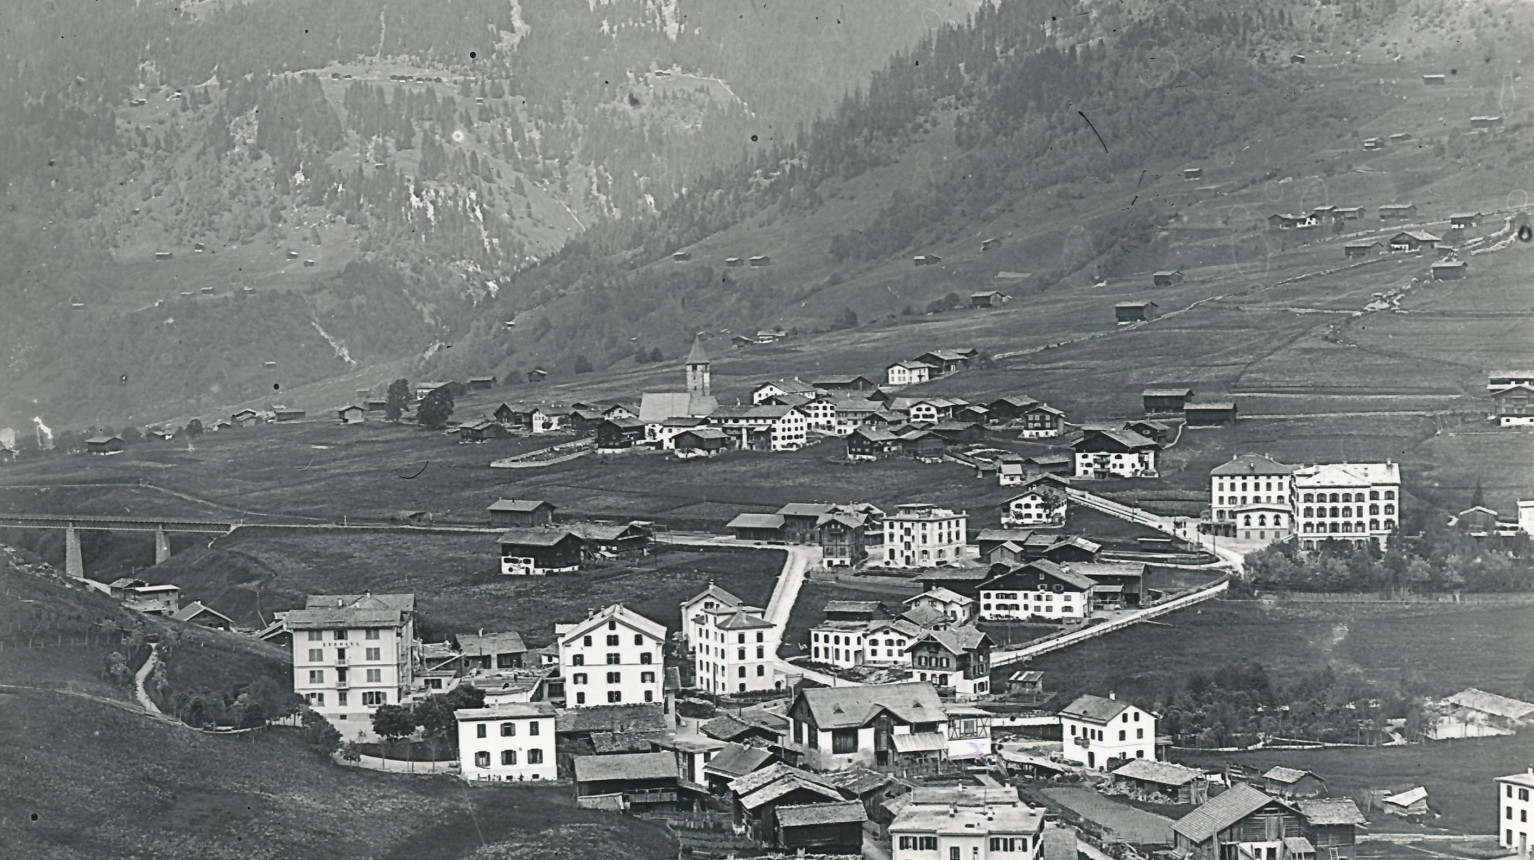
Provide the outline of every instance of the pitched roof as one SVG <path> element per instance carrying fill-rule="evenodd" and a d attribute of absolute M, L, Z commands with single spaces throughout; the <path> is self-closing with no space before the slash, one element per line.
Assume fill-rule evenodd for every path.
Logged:
<path fill-rule="evenodd" d="M 622 780 L 648 780 L 676 778 L 678 774 L 675 756 L 669 752 L 638 753 L 585 756 L 573 757 L 576 782 L 588 782 Z"/>
<path fill-rule="evenodd" d="M 512 631 L 484 634 L 462 634 L 458 636 L 460 651 L 464 656 L 488 656 L 506 653 L 525 653 L 528 649 L 519 633 Z"/>
<path fill-rule="evenodd" d="M 536 546 L 552 547 L 569 538 L 573 537 L 579 540 L 579 536 L 567 529 L 532 528 L 508 529 L 501 533 L 497 539 L 497 543 L 503 545 Z"/>
<path fill-rule="evenodd" d="M 867 600 L 829 600 L 823 608 L 826 613 L 838 612 L 875 613 L 879 611 L 882 605 L 879 601 Z"/>
<path fill-rule="evenodd" d="M 1351 798 L 1317 798 L 1296 801 L 1300 812 L 1312 826 L 1351 825 L 1359 826 L 1367 824 L 1367 820 Z"/>
<path fill-rule="evenodd" d="M 818 517 L 834 509 L 834 505 L 819 503 L 789 503 L 782 506 L 776 513 L 785 516 L 797 516 Z"/>
<path fill-rule="evenodd" d="M 555 730 L 560 733 L 583 733 L 601 731 L 624 732 L 661 731 L 667 728 L 662 703 L 637 703 L 633 704 L 574 708 L 559 712 Z"/>
<path fill-rule="evenodd" d="M 414 610 L 414 594 L 365 595 L 309 595 L 304 609 L 290 611 L 284 617 L 285 626 L 290 630 L 301 629 L 328 629 L 344 626 L 363 628 L 393 626 L 403 623 L 405 614 Z"/>
<path fill-rule="evenodd" d="M 942 586 L 936 586 L 922 593 L 906 599 L 903 603 L 908 604 L 914 603 L 923 598 L 928 598 L 947 603 L 951 603 L 963 606 L 973 604 L 974 600 Z"/>
<path fill-rule="evenodd" d="M 598 626 L 611 621 L 664 641 L 666 637 L 666 627 L 627 608 L 621 604 L 613 604 L 594 613 L 587 618 L 573 624 L 558 637 L 561 646 L 572 642 L 578 637 Z"/>
<path fill-rule="evenodd" d="M 175 620 L 184 622 L 192 620 L 200 615 L 209 614 L 216 616 L 231 625 L 235 623 L 227 616 L 198 601 L 194 601 L 170 616 Z"/>
<path fill-rule="evenodd" d="M 1283 464 L 1265 455 L 1245 454 L 1235 457 L 1211 470 L 1210 475 L 1215 476 L 1270 475 L 1288 475 L 1293 473 L 1297 467 Z"/>
<path fill-rule="evenodd" d="M 883 710 L 908 723 L 935 722 L 946 718 L 942 704 L 932 684 L 921 682 L 899 684 L 804 689 L 799 695 L 812 715 L 816 725 L 820 730 L 861 727 Z"/>
<path fill-rule="evenodd" d="M 1490 693 L 1474 688 L 1470 688 L 1447 698 L 1448 703 L 1460 707 L 1478 711 L 1512 720 L 1522 720 L 1534 715 L 1534 704 Z"/>
<path fill-rule="evenodd" d="M 1232 788 L 1208 801 L 1172 824 L 1173 831 L 1186 837 L 1195 844 L 1204 842 L 1249 815 L 1270 803 L 1288 805 L 1244 783 L 1238 783 Z"/>
<path fill-rule="evenodd" d="M 1419 786 L 1403 792 L 1384 798 L 1382 802 L 1399 806 L 1408 806 L 1427 799 L 1427 788 Z"/>
<path fill-rule="evenodd" d="M 531 513 L 545 507 L 552 509 L 556 507 L 544 500 L 500 499 L 488 506 L 489 511 L 506 512 L 522 512 Z"/>
<path fill-rule="evenodd" d="M 840 792 L 817 779 L 810 779 L 807 774 L 800 772 L 780 777 L 752 792 L 740 796 L 740 805 L 749 811 L 799 790 L 806 790 L 833 801 L 839 801 L 843 798 Z"/>
<path fill-rule="evenodd" d="M 1062 717 L 1068 717 L 1100 723 L 1105 723 L 1117 716 L 1130 706 L 1128 702 L 1084 693 L 1060 712 Z"/>
<path fill-rule="evenodd" d="M 705 364 L 710 363 L 710 358 L 703 346 L 701 337 L 696 337 L 685 361 L 686 365 Z"/>
<path fill-rule="evenodd" d="M 959 655 L 973 651 L 989 641 L 987 634 L 972 625 L 938 630 L 928 630 L 917 642 L 932 640 L 952 654 Z"/>
<path fill-rule="evenodd" d="M 1142 391 L 1141 397 L 1191 397 L 1194 392 L 1188 388 L 1149 388 Z"/>
<path fill-rule="evenodd" d="M 731 792 L 741 797 L 755 792 L 775 781 L 789 777 L 801 778 L 809 782 L 829 786 L 818 776 L 780 762 L 745 775 L 731 781 L 728 787 Z"/>
<path fill-rule="evenodd" d="M 1324 779 L 1310 771 L 1282 766 L 1275 766 L 1263 774 L 1264 779 L 1285 784 L 1294 784 L 1306 776 L 1311 776 L 1324 782 Z"/>
<path fill-rule="evenodd" d="M 725 526 L 730 529 L 742 528 L 765 529 L 780 529 L 784 524 L 784 518 L 777 514 L 764 514 L 744 513 L 738 515 Z"/>
<path fill-rule="evenodd" d="M 1166 762 L 1138 758 L 1129 760 L 1126 764 L 1113 771 L 1113 776 L 1170 786 L 1181 786 L 1203 777 L 1203 772 L 1197 769 Z"/>
<path fill-rule="evenodd" d="M 506 702 L 478 709 L 460 708 L 453 712 L 458 720 L 513 718 L 518 717 L 552 717 L 557 714 L 552 704 L 545 702 Z"/>
<path fill-rule="evenodd" d="M 729 744 L 703 767 L 705 772 L 733 779 L 751 773 L 766 764 L 772 757 L 772 753 L 764 749 L 733 744 Z"/>
<path fill-rule="evenodd" d="M 865 808 L 861 802 L 855 800 L 835 803 L 779 806 L 776 811 L 779 826 L 783 828 L 792 827 L 847 823 L 861 823 L 867 820 Z"/>
<path fill-rule="evenodd" d="M 686 392 L 647 392 L 642 394 L 638 420 L 643 424 L 663 423 L 667 418 L 710 415 L 719 409 L 717 399 L 711 396 L 694 396 Z"/>
<path fill-rule="evenodd" d="M 753 608 L 740 607 L 727 618 L 715 624 L 717 628 L 723 630 L 771 629 L 775 626 L 763 618 L 760 611 Z"/>

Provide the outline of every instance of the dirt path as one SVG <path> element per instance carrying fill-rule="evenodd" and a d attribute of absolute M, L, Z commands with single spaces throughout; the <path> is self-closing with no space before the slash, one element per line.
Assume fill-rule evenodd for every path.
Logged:
<path fill-rule="evenodd" d="M 149 714 L 159 717 L 166 717 L 163 713 L 148 695 L 145 688 L 145 683 L 148 677 L 159 663 L 158 644 L 151 644 L 151 650 L 149 656 L 135 675 L 134 684 L 135 697 L 141 707 Z"/>

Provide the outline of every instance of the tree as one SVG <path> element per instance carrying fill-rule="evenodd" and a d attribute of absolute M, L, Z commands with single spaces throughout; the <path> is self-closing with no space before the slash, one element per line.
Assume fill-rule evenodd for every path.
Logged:
<path fill-rule="evenodd" d="M 303 710 L 302 722 L 305 739 L 312 750 L 324 757 L 330 757 L 341 745 L 341 733 L 324 717 L 306 706 Z"/>
<path fill-rule="evenodd" d="M 387 391 L 385 409 L 385 418 L 392 422 L 398 422 L 402 416 L 411 394 L 408 381 L 402 378 L 391 383 Z"/>
<path fill-rule="evenodd" d="M 104 661 L 103 674 L 104 678 L 120 686 L 125 686 L 132 677 L 132 673 L 129 669 L 125 657 L 122 653 L 115 651 L 107 655 Z"/>
<path fill-rule="evenodd" d="M 200 418 L 193 418 L 187 424 L 184 431 L 189 438 L 196 438 L 204 433 L 204 428 Z"/>
<path fill-rule="evenodd" d="M 423 398 L 417 411 L 417 421 L 429 429 L 436 430 L 444 429 L 452 415 L 454 408 L 454 397 L 449 387 L 443 386 L 432 391 Z"/>
<path fill-rule="evenodd" d="M 579 374 L 591 373 L 594 369 L 591 363 L 587 357 L 583 355 L 576 357 L 573 367 L 574 373 Z"/>
<path fill-rule="evenodd" d="M 378 707 L 372 718 L 372 726 L 375 733 L 388 740 L 393 741 L 407 737 L 414 733 L 417 724 L 412 709 L 398 704 L 386 704 Z"/>
<path fill-rule="evenodd" d="M 652 347 L 648 355 L 648 361 L 654 363 L 663 361 L 663 355 L 659 347 Z"/>
<path fill-rule="evenodd" d="M 141 431 L 136 427 L 132 426 L 128 426 L 123 428 L 118 435 L 125 444 L 134 444 L 142 441 L 143 437 Z"/>

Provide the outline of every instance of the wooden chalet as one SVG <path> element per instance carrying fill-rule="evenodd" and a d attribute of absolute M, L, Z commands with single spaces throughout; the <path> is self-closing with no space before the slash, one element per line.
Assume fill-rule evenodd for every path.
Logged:
<path fill-rule="evenodd" d="M 654 545 L 653 531 L 649 523 L 634 521 L 627 523 L 584 523 L 573 525 L 570 529 L 583 541 L 586 552 L 604 557 L 617 558 L 649 555 Z"/>
<path fill-rule="evenodd" d="M 646 433 L 645 424 L 636 418 L 607 418 L 597 425 L 595 433 L 597 449 L 617 450 L 631 448 L 644 442 Z"/>
<path fill-rule="evenodd" d="M 856 800 L 795 805 L 780 805 L 775 810 L 777 839 L 775 847 L 787 852 L 829 855 L 862 855 L 863 825 L 868 818 L 864 804 Z"/>
<path fill-rule="evenodd" d="M 1190 860 L 1239 860 L 1243 857 L 1279 857 L 1287 848 L 1284 839 L 1304 838 L 1302 817 L 1297 807 L 1287 801 L 1272 797 L 1244 783 L 1238 783 L 1227 791 L 1211 799 L 1172 824 L 1173 852 Z"/>
<path fill-rule="evenodd" d="M 1119 323 L 1154 320 L 1158 314 L 1158 305 L 1152 301 L 1126 301 L 1118 303 L 1114 306 L 1115 318 Z"/>
<path fill-rule="evenodd" d="M 497 540 L 500 551 L 500 572 L 505 575 L 545 575 L 578 570 L 585 552 L 585 541 L 572 531 L 561 529 L 537 528 L 507 530 Z"/>
<path fill-rule="evenodd" d="M 1262 776 L 1263 789 L 1270 795 L 1291 799 L 1305 797 L 1315 797 L 1326 793 L 1325 779 L 1310 771 L 1282 766 L 1276 766 L 1266 771 Z"/>
<path fill-rule="evenodd" d="M 207 628 L 228 631 L 233 629 L 235 625 L 232 619 L 197 600 L 171 614 L 171 618 L 177 621 L 194 624 Z"/>
<path fill-rule="evenodd" d="M 125 451 L 125 443 L 119 436 L 95 436 L 86 440 L 87 452 L 93 454 L 110 454 Z"/>
<path fill-rule="evenodd" d="M 1131 759 L 1110 773 L 1114 784 L 1148 801 L 1176 804 L 1202 804 L 1208 800 L 1208 781 L 1203 771 L 1167 762 L 1144 759 Z"/>
<path fill-rule="evenodd" d="M 1154 286 L 1161 287 L 1180 285 L 1184 280 L 1185 276 L 1180 270 L 1164 270 L 1155 272 L 1152 275 Z"/>
<path fill-rule="evenodd" d="M 675 809 L 678 797 L 677 785 L 678 775 L 675 757 L 671 751 L 606 755 L 580 756 L 574 757 L 574 773 L 578 806 L 582 808 L 640 812 Z"/>
<path fill-rule="evenodd" d="M 885 430 L 866 427 L 857 427 L 847 437 L 847 456 L 849 460 L 875 460 L 894 456 L 901 452 L 903 446 L 900 437 Z"/>
<path fill-rule="evenodd" d="M 1188 403 L 1183 410 L 1187 426 L 1218 426 L 1232 424 L 1237 420 L 1237 406 L 1233 400 L 1223 400 L 1219 401 L 1205 401 Z"/>
<path fill-rule="evenodd" d="M 1183 413 L 1188 403 L 1194 397 L 1194 391 L 1189 388 L 1169 388 L 1150 388 L 1143 390 L 1141 395 L 1143 407 L 1147 416 L 1175 414 Z"/>
<path fill-rule="evenodd" d="M 491 526 L 499 528 L 531 528 L 550 524 L 556 507 L 547 500 L 498 499 L 487 508 Z"/>

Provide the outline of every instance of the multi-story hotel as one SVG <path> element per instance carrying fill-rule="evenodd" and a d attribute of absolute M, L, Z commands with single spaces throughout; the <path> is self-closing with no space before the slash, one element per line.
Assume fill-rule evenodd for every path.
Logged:
<path fill-rule="evenodd" d="M 928 504 L 906 504 L 897 506 L 896 513 L 885 518 L 883 525 L 884 549 L 884 565 L 893 568 L 927 568 L 956 561 L 963 557 L 963 552 L 967 539 L 966 534 L 967 512 L 958 512 Z"/>
<path fill-rule="evenodd" d="M 412 650 L 414 642 L 414 594 L 310 595 L 304 609 L 289 611 L 281 620 L 293 638 L 294 687 L 312 709 L 333 721 L 345 737 L 371 733 L 371 715 L 379 705 L 400 703 L 408 694 L 413 682 Z"/>

